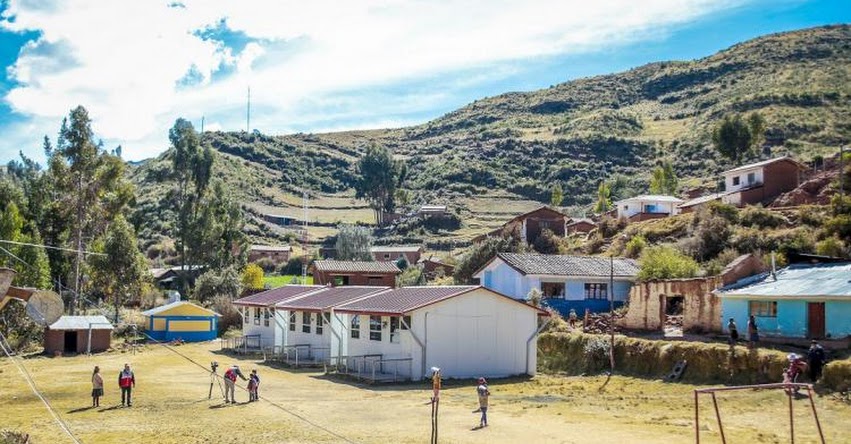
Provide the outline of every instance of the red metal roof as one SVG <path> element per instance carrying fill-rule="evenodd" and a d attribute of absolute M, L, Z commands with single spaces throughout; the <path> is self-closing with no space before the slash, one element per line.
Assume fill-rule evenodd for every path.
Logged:
<path fill-rule="evenodd" d="M 233 305 L 262 306 L 267 306 L 272 305 L 325 288 L 324 286 L 314 285 L 288 285 L 248 296 L 234 301 Z"/>
<path fill-rule="evenodd" d="M 304 311 L 323 311 L 328 310 L 336 306 L 354 301 L 374 293 L 390 290 L 390 287 L 367 286 L 342 286 L 340 287 L 329 287 L 317 292 L 309 293 L 306 295 L 286 300 L 276 305 L 276 308 Z"/>
<path fill-rule="evenodd" d="M 480 288 L 477 286 L 431 286 L 427 287 L 405 287 L 383 291 L 372 296 L 336 307 L 334 311 L 346 312 L 403 314 L 418 308 L 471 291 Z"/>
<path fill-rule="evenodd" d="M 364 273 L 391 274 L 398 274 L 402 271 L 392 262 L 353 261 L 323 260 L 318 260 L 313 263 L 314 270 L 324 272 Z"/>

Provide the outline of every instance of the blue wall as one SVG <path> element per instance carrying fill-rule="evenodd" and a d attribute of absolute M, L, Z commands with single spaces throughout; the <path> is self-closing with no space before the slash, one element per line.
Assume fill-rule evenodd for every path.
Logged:
<path fill-rule="evenodd" d="M 178 339 L 188 342 L 198 342 L 212 340 L 217 338 L 218 329 L 216 316 L 149 316 L 148 326 L 145 333 L 156 341 L 170 341 Z M 210 329 L 207 331 L 170 331 L 169 325 L 171 321 L 176 321 L 179 320 L 206 320 L 210 322 Z M 153 331 L 154 318 L 166 320 L 165 330 L 159 331 Z"/>
<path fill-rule="evenodd" d="M 806 338 L 808 331 L 808 313 L 806 300 L 777 300 L 777 317 L 756 317 L 761 336 L 770 336 L 800 338 Z M 851 301 L 826 301 L 825 306 L 825 334 L 831 338 L 841 338 L 851 335 Z M 721 322 L 723 330 L 727 332 L 728 318 L 734 318 L 739 330 L 740 337 L 746 338 L 749 309 L 748 300 L 741 299 L 723 298 L 722 303 L 722 317 Z"/>
<path fill-rule="evenodd" d="M 542 305 L 552 308 L 566 318 L 571 308 L 575 310 L 580 319 L 584 316 L 585 308 L 589 309 L 593 313 L 609 312 L 609 301 L 596 299 L 578 300 L 568 300 L 557 298 L 545 298 Z M 614 301 L 614 307 L 618 308 L 625 303 L 622 301 Z"/>

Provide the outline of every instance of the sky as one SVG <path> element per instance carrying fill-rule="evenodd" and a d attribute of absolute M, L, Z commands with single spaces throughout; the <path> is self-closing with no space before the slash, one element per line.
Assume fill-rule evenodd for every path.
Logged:
<path fill-rule="evenodd" d="M 822 25 L 851 22 L 851 9 L 846 0 L 344 0 L 333 1 L 183 0 L 0 0 L 0 163 L 17 158 L 19 152 L 42 162 L 42 137 L 55 138 L 63 117 L 79 104 L 88 108 L 96 135 L 108 149 L 121 145 L 124 158 L 134 161 L 154 156 L 168 148 L 167 131 L 180 116 L 207 130 L 258 130 L 268 135 L 398 127 L 422 123 L 481 98 L 512 91 L 530 91 L 586 76 L 616 72 L 655 61 L 696 59 L 760 35 Z M 245 118 L 249 87 L 251 108 L 250 128 Z"/>

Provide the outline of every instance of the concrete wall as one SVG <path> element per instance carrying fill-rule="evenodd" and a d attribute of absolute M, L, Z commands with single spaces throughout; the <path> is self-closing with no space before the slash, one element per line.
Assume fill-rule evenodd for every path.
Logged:
<path fill-rule="evenodd" d="M 309 333 L 303 332 L 304 320 L 304 312 L 300 311 L 296 311 L 295 331 L 287 331 L 286 345 L 310 345 L 313 357 L 318 358 L 326 359 L 330 357 L 331 337 L 331 331 L 332 327 L 327 321 L 322 325 L 322 334 L 317 334 L 317 327 L 318 319 L 321 314 L 317 312 L 310 312 Z"/>
<path fill-rule="evenodd" d="M 280 330 L 276 325 L 275 318 L 277 314 L 280 321 L 280 314 L 269 311 L 269 325 L 265 326 L 265 312 L 270 309 L 265 307 L 243 306 L 236 306 L 242 317 L 243 323 L 242 334 L 247 336 L 250 335 L 260 335 L 260 343 L 262 347 L 266 347 L 276 345 L 281 345 L 280 338 Z M 255 318 L 255 313 L 259 313 L 259 318 Z M 247 310 L 248 316 L 247 321 L 245 314 Z"/>
<path fill-rule="evenodd" d="M 665 280 L 641 282 L 632 286 L 629 298 L 629 309 L 626 315 L 620 322 L 621 326 L 628 329 L 641 330 L 662 330 L 665 318 L 666 297 L 683 296 L 683 330 L 705 331 L 716 332 L 720 331 L 721 301 L 711 292 L 720 286 L 722 280 L 718 277 L 705 278 Z"/>
<path fill-rule="evenodd" d="M 745 170 L 737 171 L 733 173 L 724 174 L 725 191 L 731 192 L 746 188 L 752 187 L 758 184 L 764 183 L 764 175 L 762 167 L 756 167 Z M 749 174 L 754 174 L 754 180 L 751 182 L 748 181 Z M 739 183 L 734 185 L 734 178 L 739 178 Z"/>

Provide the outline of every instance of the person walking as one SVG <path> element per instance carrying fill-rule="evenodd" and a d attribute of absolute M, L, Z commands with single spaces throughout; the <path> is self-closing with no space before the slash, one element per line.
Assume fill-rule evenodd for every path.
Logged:
<path fill-rule="evenodd" d="M 249 393 L 249 402 L 259 401 L 258 387 L 259 389 L 260 380 L 256 369 L 253 369 L 249 377 L 248 389 Z"/>
<path fill-rule="evenodd" d="M 825 351 L 821 345 L 816 340 L 812 340 L 811 345 L 807 353 L 807 360 L 810 380 L 815 383 L 821 376 L 823 367 L 826 361 Z"/>
<path fill-rule="evenodd" d="M 123 370 L 119 374 L 118 382 L 121 390 L 122 406 L 127 405 L 125 406 L 132 407 L 131 394 L 132 390 L 135 386 L 135 376 L 128 363 L 126 363 Z"/>
<path fill-rule="evenodd" d="M 731 348 L 735 346 L 738 340 L 738 333 L 737 326 L 733 318 L 730 318 L 727 326 L 729 334 L 729 343 Z"/>
<path fill-rule="evenodd" d="M 748 336 L 748 347 L 752 349 L 756 346 L 759 341 L 759 337 L 758 326 L 755 318 L 752 314 L 749 318 L 747 326 Z"/>
<path fill-rule="evenodd" d="M 478 379 L 477 393 L 479 405 L 479 410 L 481 413 L 480 423 L 479 427 L 482 428 L 488 426 L 487 416 L 488 404 L 490 394 L 486 379 L 483 376 Z"/>
<path fill-rule="evenodd" d="M 235 396 L 235 384 L 237 377 L 241 378 L 243 380 L 247 380 L 240 370 L 237 365 L 233 365 L 231 368 L 226 371 L 224 375 L 225 389 L 225 403 L 236 403 Z"/>
<path fill-rule="evenodd" d="M 99 407 L 99 399 L 104 395 L 103 386 L 103 379 L 100 373 L 99 366 L 95 366 L 93 370 L 92 379 L 92 407 Z"/>
<path fill-rule="evenodd" d="M 570 308 L 568 318 L 569 326 L 571 329 L 575 329 L 576 324 L 577 320 L 577 315 L 575 309 Z"/>

